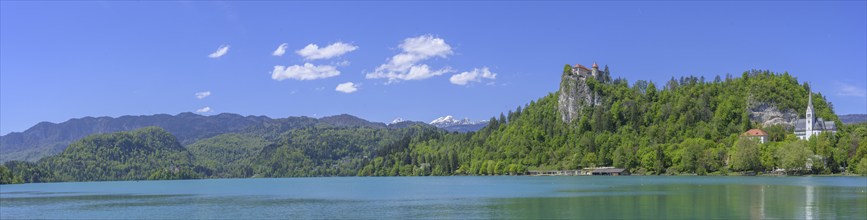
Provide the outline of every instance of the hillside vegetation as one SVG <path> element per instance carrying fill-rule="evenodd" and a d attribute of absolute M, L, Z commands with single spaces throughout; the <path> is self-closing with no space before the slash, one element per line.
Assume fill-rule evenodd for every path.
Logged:
<path fill-rule="evenodd" d="M 710 80 L 694 77 L 673 78 L 662 85 L 640 80 L 630 84 L 625 78 L 612 79 L 607 75 L 600 80 L 589 78 L 580 83 L 588 89 L 581 94 L 593 95 L 594 102 L 580 107 L 573 120 L 563 120 L 558 109 L 563 107 L 558 93 L 553 93 L 490 119 L 488 125 L 477 132 L 452 133 L 421 123 L 400 123 L 393 125 L 369 122 L 349 115 L 341 115 L 319 119 L 300 117 L 265 120 L 242 129 L 198 140 L 183 148 L 174 136 L 159 128 L 150 127 L 134 131 L 88 136 L 70 145 L 63 153 L 33 162 L 12 161 L 0 166 L 0 183 L 71 181 L 251 177 L 344 176 L 503 175 L 525 174 L 527 170 L 560 170 L 604 166 L 623 167 L 636 174 L 708 174 L 757 173 L 783 169 L 788 174 L 867 173 L 867 124 L 842 125 L 821 93 L 813 94 L 813 103 L 817 116 L 837 122 L 840 126 L 836 134 L 824 133 L 805 142 L 794 136 L 790 125 L 782 124 L 764 126 L 762 121 L 750 121 L 750 107 L 758 103 L 796 112 L 803 118 L 807 103 L 808 85 L 800 83 L 788 73 L 774 73 L 767 71 L 747 71 L 739 77 L 727 76 Z M 750 128 L 761 128 L 769 133 L 770 143 L 762 144 L 739 136 Z"/>
<path fill-rule="evenodd" d="M 739 77 L 728 76 L 711 80 L 695 77 L 673 78 L 659 88 L 654 82 L 638 81 L 631 85 L 624 79 L 605 80 L 601 81 L 591 78 L 586 81 L 592 93 L 601 98 L 601 103 L 582 109 L 581 118 L 565 123 L 558 113 L 558 93 L 552 93 L 491 120 L 489 126 L 473 134 L 449 134 L 442 137 L 413 143 L 406 149 L 397 150 L 391 154 L 377 157 L 362 170 L 358 175 L 404 175 L 401 168 L 408 167 L 425 168 L 421 174 L 444 175 L 454 174 L 487 175 L 520 174 L 529 169 L 576 169 L 585 167 L 610 166 L 625 168 L 640 174 L 724 174 L 734 171 L 763 172 L 781 168 L 792 174 L 825 173 L 837 173 L 847 167 L 850 172 L 867 173 L 867 142 L 863 141 L 867 136 L 864 126 L 842 126 L 837 134 L 823 134 L 808 141 L 800 141 L 794 136 L 790 126 L 780 125 L 761 127 L 761 122 L 750 121 L 748 107 L 752 103 L 769 103 L 781 109 L 793 109 L 803 117 L 807 103 L 808 88 L 787 73 L 774 73 L 767 71 L 747 71 Z M 769 132 L 772 142 L 767 144 L 749 143 L 738 136 L 751 128 L 762 128 Z M 840 123 L 831 107 L 820 93 L 814 95 L 813 101 L 817 116 Z M 565 72 L 572 72 L 567 65 Z"/>
<path fill-rule="evenodd" d="M 39 123 L 23 132 L 14 132 L 0 137 L 0 162 L 16 160 L 23 161 L 33 161 L 62 152 L 73 142 L 92 134 L 107 133 L 132 130 L 150 126 L 156 126 L 164 129 L 173 134 L 182 145 L 187 145 L 204 138 L 212 137 L 221 134 L 232 132 L 238 132 L 245 128 L 258 124 L 265 123 L 273 119 L 261 116 L 244 116 L 226 113 L 210 116 L 206 116 L 190 113 L 183 113 L 175 115 L 160 114 L 145 116 L 124 116 L 116 118 L 106 117 L 89 117 L 73 119 L 57 124 L 46 122 Z"/>
<path fill-rule="evenodd" d="M 146 127 L 133 131 L 91 135 L 73 143 L 62 153 L 58 155 L 44 158 L 37 163 L 15 161 L 6 163 L 6 167 L 12 170 L 14 179 L 5 182 L 37 182 L 82 181 L 129 180 L 156 179 L 185 179 L 199 177 L 192 170 L 193 157 L 179 143 L 175 137 L 159 127 Z"/>

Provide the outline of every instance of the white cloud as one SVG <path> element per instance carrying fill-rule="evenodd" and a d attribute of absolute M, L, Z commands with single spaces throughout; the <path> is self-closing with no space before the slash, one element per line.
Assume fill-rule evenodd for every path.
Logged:
<path fill-rule="evenodd" d="M 441 38 L 437 38 L 430 35 L 423 35 L 417 37 L 405 39 L 399 46 L 403 51 L 389 59 L 387 63 L 380 65 L 374 72 L 365 74 L 366 79 L 377 79 L 384 78 L 388 79 L 388 83 L 396 82 L 402 80 L 418 80 L 425 79 L 453 71 L 447 67 L 437 70 L 431 71 L 429 66 L 425 64 L 419 64 L 419 62 L 435 57 L 445 58 L 453 53 L 451 47 Z"/>
<path fill-rule="evenodd" d="M 322 48 L 315 44 L 310 44 L 300 50 L 297 50 L 296 53 L 301 56 L 308 60 L 327 59 L 339 56 L 355 50 L 359 47 L 353 45 L 341 42 L 337 42 Z"/>
<path fill-rule="evenodd" d="M 357 85 L 352 82 L 345 82 L 347 83 L 342 83 L 336 86 L 335 91 L 337 91 L 345 93 L 352 93 L 357 91 L 358 89 L 358 85 Z"/>
<path fill-rule="evenodd" d="M 211 112 L 211 108 L 209 107 L 206 107 L 196 110 L 197 113 L 206 113 Z"/>
<path fill-rule="evenodd" d="M 867 89 L 861 88 L 856 86 L 843 83 L 839 82 L 836 82 L 838 91 L 837 90 L 837 95 L 840 96 L 848 96 L 863 97 L 867 97 Z"/>
<path fill-rule="evenodd" d="M 208 55 L 208 57 L 213 58 L 218 58 L 225 55 L 228 51 L 230 46 L 228 45 L 222 45 L 214 52 Z"/>
<path fill-rule="evenodd" d="M 199 92 L 195 93 L 196 98 L 199 99 L 203 99 L 211 95 L 211 92 L 209 91 L 202 91 L 204 92 Z"/>
<path fill-rule="evenodd" d="M 469 72 L 463 72 L 459 74 L 452 75 L 449 79 L 452 84 L 461 85 L 465 85 L 471 82 L 481 82 L 482 79 L 496 79 L 497 74 L 490 72 L 489 67 L 484 67 L 480 69 L 476 68 Z"/>
<path fill-rule="evenodd" d="M 450 68 L 446 67 L 435 71 L 431 71 L 428 65 L 424 64 L 420 65 L 414 65 L 409 67 L 409 70 L 402 73 L 396 72 L 380 72 L 368 73 L 365 77 L 369 79 L 386 78 L 389 80 L 388 83 L 396 82 L 402 80 L 420 80 L 429 78 L 434 76 L 438 76 L 450 72 L 454 71 Z"/>
<path fill-rule="evenodd" d="M 304 80 L 312 80 L 332 77 L 340 75 L 340 71 L 337 70 L 336 67 L 328 65 L 323 65 L 317 66 L 310 63 L 306 63 L 303 65 L 296 65 L 285 67 L 280 65 L 274 66 L 274 70 L 272 72 L 272 79 L 279 81 L 287 79 Z"/>
<path fill-rule="evenodd" d="M 406 53 L 413 54 L 417 54 L 422 55 L 427 57 L 434 56 L 438 56 L 445 57 L 452 54 L 451 47 L 441 38 L 436 38 L 431 35 L 425 35 L 414 38 L 407 38 L 400 46 Z"/>
<path fill-rule="evenodd" d="M 284 44 L 279 45 L 277 49 L 271 54 L 274 56 L 280 56 L 284 55 L 288 46 L 288 44 L 286 43 L 282 43 Z"/>

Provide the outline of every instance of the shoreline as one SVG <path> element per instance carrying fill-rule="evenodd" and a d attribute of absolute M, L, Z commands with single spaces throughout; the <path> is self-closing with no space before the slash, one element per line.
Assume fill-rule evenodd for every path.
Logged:
<path fill-rule="evenodd" d="M 612 176 L 608 175 L 455 175 L 433 176 L 320 176 L 298 177 L 258 177 L 236 178 L 207 178 L 185 179 L 148 180 L 113 180 L 91 181 L 75 181 L 53 182 L 14 183 L 4 184 L 0 184 L 1 185 L 43 184 L 60 183 L 90 183 L 113 182 L 138 182 L 161 181 L 178 181 L 201 180 L 233 180 L 256 179 L 299 179 L 322 178 L 346 178 L 357 177 L 361 178 L 402 177 L 417 177 L 421 178 L 428 177 L 628 177 L 632 176 L 641 177 L 649 177 L 653 176 L 662 177 L 862 177 L 867 178 L 867 176 L 859 175 L 826 174 L 814 175 L 778 175 L 770 174 L 748 175 L 703 175 L 687 174 L 669 175 L 665 174 L 661 175 L 652 175 L 635 174 L 631 175 Z"/>

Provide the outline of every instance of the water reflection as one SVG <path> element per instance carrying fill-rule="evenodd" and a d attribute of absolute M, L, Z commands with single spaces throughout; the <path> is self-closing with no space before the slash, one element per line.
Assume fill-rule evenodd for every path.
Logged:
<path fill-rule="evenodd" d="M 815 218 L 813 210 L 815 206 L 814 191 L 814 187 L 812 186 L 806 186 L 805 189 L 805 194 L 806 198 L 805 203 L 806 201 L 805 208 L 805 219 L 811 220 Z"/>
<path fill-rule="evenodd" d="M 663 219 L 704 219 L 715 218 L 738 219 L 810 219 L 863 218 L 867 212 L 864 208 L 867 204 L 862 192 L 860 197 L 838 198 L 841 194 L 857 194 L 857 188 L 816 187 L 745 185 L 657 185 L 655 186 L 629 186 L 609 189 L 610 194 L 603 193 L 561 198 L 520 198 L 504 199 L 502 209 L 510 212 L 509 216 L 517 218 L 556 218 L 627 219 L 640 218 Z M 623 195 L 623 191 L 632 193 Z"/>
<path fill-rule="evenodd" d="M 259 219 L 312 218 L 323 219 L 362 218 L 381 219 L 434 218 L 537 219 L 541 218 L 568 219 L 710 219 L 863 219 L 867 212 L 867 178 L 653 177 L 426 177 L 422 178 L 330 178 L 262 179 L 81 183 L 4 185 L 0 190 L 0 219 L 37 218 L 68 218 L 79 219 L 118 218 L 199 219 L 206 218 Z"/>

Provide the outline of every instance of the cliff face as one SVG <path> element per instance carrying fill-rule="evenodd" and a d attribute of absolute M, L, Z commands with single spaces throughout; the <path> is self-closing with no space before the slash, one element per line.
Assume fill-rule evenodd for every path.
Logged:
<path fill-rule="evenodd" d="M 559 90 L 558 107 L 559 112 L 563 121 L 568 123 L 576 119 L 581 117 L 582 111 L 586 106 L 587 107 L 601 104 L 599 96 L 592 92 L 591 88 L 587 83 L 587 78 L 578 76 L 567 71 L 565 71 L 561 78 L 561 82 Z"/>
<path fill-rule="evenodd" d="M 792 127 L 794 123 L 798 118 L 798 114 L 794 110 L 790 109 L 782 110 L 778 109 L 774 104 L 768 103 L 756 102 L 750 101 L 749 106 L 749 117 L 751 121 L 761 123 L 765 127 L 776 125 L 783 125 L 787 127 Z"/>

